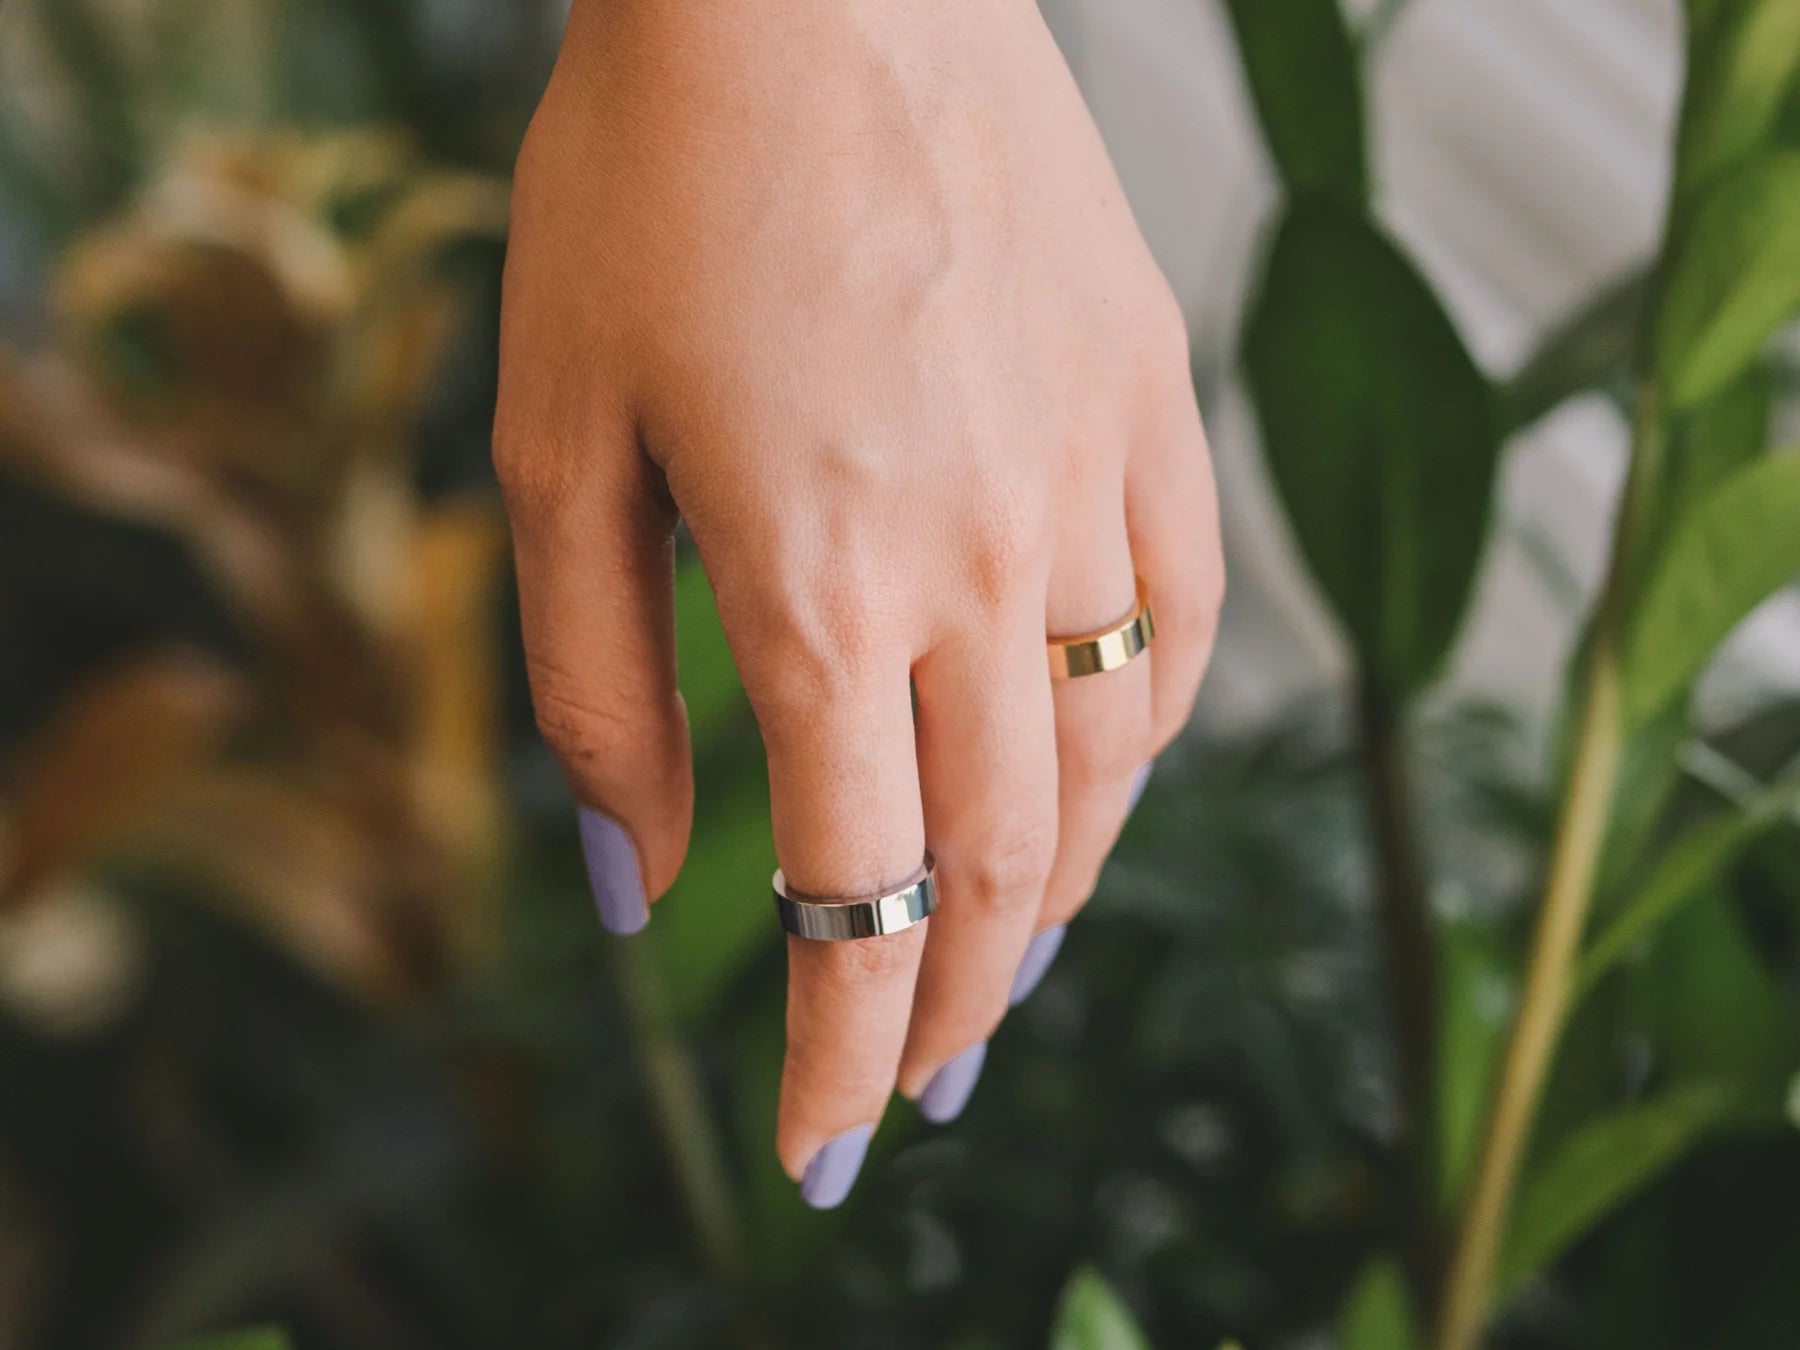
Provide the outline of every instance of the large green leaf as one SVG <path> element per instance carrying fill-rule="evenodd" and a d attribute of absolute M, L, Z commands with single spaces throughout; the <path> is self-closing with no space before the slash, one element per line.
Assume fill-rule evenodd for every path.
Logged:
<path fill-rule="evenodd" d="M 1790 0 L 1712 0 L 1690 18 L 1689 73 L 1678 156 L 1680 182 L 1689 187 L 1700 185 L 1747 158 L 1772 140 L 1781 112 L 1800 68 L 1800 5 Z"/>
<path fill-rule="evenodd" d="M 1690 41 L 1697 40 L 1707 32 L 1716 18 L 1730 6 L 1733 0 L 1684 0 Z"/>
<path fill-rule="evenodd" d="M 1404 1278 L 1398 1265 L 1391 1259 L 1383 1258 L 1371 1263 L 1359 1278 L 1338 1318 L 1335 1342 L 1337 1350 L 1411 1350 L 1418 1345 L 1417 1333 Z"/>
<path fill-rule="evenodd" d="M 1692 685 L 1727 635 L 1762 602 L 1800 575 L 1800 451 L 1786 451 L 1758 459 L 1730 476 L 1676 524 L 1660 554 L 1629 631 L 1624 669 L 1627 717 L 1635 723 L 1653 715 Z"/>
<path fill-rule="evenodd" d="M 1771 789 L 1750 805 L 1694 827 L 1670 849 L 1635 896 L 1589 945 L 1580 965 L 1576 988 L 1584 993 L 1683 904 L 1701 894 L 1722 869 L 1758 837 L 1800 807 L 1800 782 L 1787 782 Z"/>
<path fill-rule="evenodd" d="M 1506 1298 L 1533 1273 L 1556 1259 L 1564 1250 L 1679 1157 L 1711 1125 L 1725 1117 L 1731 1095 L 1714 1087 L 1696 1086 L 1669 1093 L 1661 1099 L 1627 1107 L 1591 1121 L 1574 1132 L 1527 1177 L 1508 1228 L 1495 1284 L 1497 1300 Z"/>
<path fill-rule="evenodd" d="M 276 1328 L 256 1328 L 241 1330 L 187 1343 L 181 1350 L 291 1350 L 292 1342 L 285 1332 Z"/>
<path fill-rule="evenodd" d="M 1227 0 L 1245 72 L 1272 156 L 1290 191 L 1324 193 L 1355 204 L 1368 196 L 1364 102 L 1356 51 L 1337 0 Z"/>
<path fill-rule="evenodd" d="M 1323 198 L 1297 201 L 1276 236 L 1247 329 L 1244 357 L 1262 425 L 1266 458 L 1314 577 L 1335 608 L 1367 668 L 1392 690 L 1403 691 L 1424 683 L 1439 665 L 1459 628 L 1485 538 L 1499 441 L 1491 392 L 1435 296 L 1402 255 L 1363 217 Z"/>
<path fill-rule="evenodd" d="M 1767 152 L 1722 176 L 1703 193 L 1690 220 L 1679 231 L 1655 336 L 1657 374 L 1673 412 L 1691 412 L 1737 378 L 1756 358 L 1773 334 L 1800 309 L 1800 151 Z"/>
<path fill-rule="evenodd" d="M 1049 1350 L 1148 1350 L 1148 1342 L 1123 1302 L 1099 1273 L 1085 1266 L 1072 1276 L 1062 1295 L 1052 1332 Z"/>
<path fill-rule="evenodd" d="M 1639 997 L 1639 1022 L 1647 1031 L 1659 1073 L 1670 1082 L 1699 1081 L 1730 1086 L 1732 1122 L 1767 1127 L 1783 1122 L 1789 1084 L 1800 1069 L 1800 1008 L 1747 925 L 1734 896 L 1714 885 L 1670 916 L 1642 966 L 1633 971 Z"/>
<path fill-rule="evenodd" d="M 1775 393 L 1774 373 L 1766 364 L 1755 364 L 1674 426 L 1657 495 L 1656 524 L 1651 536 L 1659 546 L 1673 526 L 1728 477 L 1769 449 Z"/>

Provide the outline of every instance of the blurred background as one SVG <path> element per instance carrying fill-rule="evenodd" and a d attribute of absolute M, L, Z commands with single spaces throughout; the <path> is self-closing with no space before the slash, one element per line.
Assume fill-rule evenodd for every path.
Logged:
<path fill-rule="evenodd" d="M 1161 764 L 1092 905 L 1039 994 L 1007 1020 L 968 1114 L 939 1131 L 896 1102 L 856 1195 L 836 1214 L 805 1211 L 772 1157 L 785 964 L 763 890 L 772 865 L 761 750 L 694 562 L 679 574 L 682 680 L 693 717 L 700 799 L 691 864 L 641 941 L 606 941 L 591 914 L 567 793 L 534 732 L 520 669 L 505 530 L 487 463 L 509 167 L 564 20 L 554 0 L 9 0 L 0 14 L 0 1350 L 158 1350 L 233 1327 L 266 1326 L 321 1350 L 1120 1347 L 1380 1350 L 1416 1150 L 1427 1146 L 1448 1207 L 1473 1152 L 1492 1059 L 1513 1007 L 1554 805 L 1565 678 L 1597 586 L 1630 436 L 1616 376 L 1636 320 L 1631 291 L 1660 241 L 1685 60 L 1677 0 L 1370 0 L 1345 6 L 1365 82 L 1374 211 L 1430 283 L 1503 408 L 1492 517 L 1469 612 L 1443 675 L 1404 717 L 1435 978 L 1418 1013 L 1437 1028 L 1429 1142 L 1404 1125 L 1370 766 L 1349 648 L 1310 580 L 1262 455 L 1239 340 L 1279 195 L 1227 8 L 1211 0 L 1045 0 L 1148 235 L 1186 307 L 1224 498 L 1232 594 L 1195 726 Z M 1496 1334 L 1506 1347 L 1790 1347 L 1800 1327 L 1800 828 L 1777 812 L 1574 1020 L 1541 1115 L 1546 1149 L 1596 1108 L 1665 1084 L 1728 1079 L 1743 1104 L 1606 1196 L 1525 1267 Z M 1706 678 L 1666 789 L 1645 810 L 1651 842 L 1778 777 L 1800 749 L 1800 599 L 1763 605 Z M 1799 360 L 1791 342 L 1768 357 L 1759 434 L 1792 441 Z"/>

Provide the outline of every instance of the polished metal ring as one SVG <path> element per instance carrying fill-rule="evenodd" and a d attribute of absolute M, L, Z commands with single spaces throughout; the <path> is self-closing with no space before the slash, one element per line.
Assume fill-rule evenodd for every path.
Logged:
<path fill-rule="evenodd" d="M 857 898 L 815 897 L 792 891 L 779 868 L 772 877 L 773 892 L 781 927 L 789 933 L 813 940 L 838 941 L 878 937 L 900 932 L 927 918 L 936 908 L 937 900 L 932 857 L 927 852 L 921 872 L 901 888 L 883 894 Z"/>
<path fill-rule="evenodd" d="M 1047 647 L 1051 674 L 1053 679 L 1067 679 L 1102 673 L 1124 666 L 1149 647 L 1154 637 L 1154 625 L 1145 583 L 1141 577 L 1136 582 L 1136 605 L 1132 613 L 1119 623 L 1099 632 L 1068 638 L 1049 640 Z"/>

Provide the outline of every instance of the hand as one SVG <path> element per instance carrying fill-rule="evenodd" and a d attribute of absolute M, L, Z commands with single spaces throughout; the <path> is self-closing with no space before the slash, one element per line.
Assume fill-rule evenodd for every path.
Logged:
<path fill-rule="evenodd" d="M 1208 655 L 1222 588 L 1214 487 L 1190 381 L 1182 317 L 1142 240 L 1067 68 L 1029 0 L 577 0 L 561 56 L 520 155 L 505 297 L 496 461 L 512 518 L 531 683 L 540 726 L 573 783 L 603 921 L 632 932 L 678 873 L 690 829 L 693 777 L 672 648 L 672 535 L 679 514 L 695 539 L 767 747 L 776 855 L 793 887 L 818 896 L 871 894 L 909 878 L 929 843 L 938 861 L 939 913 L 892 937 L 829 944 L 790 938 L 789 1042 L 777 1139 L 781 1161 L 815 1205 L 841 1199 L 895 1084 L 938 1119 L 960 1110 L 1034 934 L 1059 929 L 1087 900 L 1147 763 L 1185 725 Z M 1112 624 L 1134 605 L 1134 572 L 1147 582 L 1159 633 L 1153 650 L 1120 670 L 1051 686 L 1044 641 Z M 768 905 L 761 878 L 745 877 L 745 904 Z"/>

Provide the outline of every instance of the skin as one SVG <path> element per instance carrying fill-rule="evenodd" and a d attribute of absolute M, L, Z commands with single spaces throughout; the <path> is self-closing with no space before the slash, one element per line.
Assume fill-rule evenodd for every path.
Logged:
<path fill-rule="evenodd" d="M 776 855 L 792 886 L 811 895 L 866 895 L 909 879 L 929 842 L 939 866 L 940 912 L 901 935 L 844 944 L 789 939 L 790 998 L 777 1150 L 796 1179 L 827 1140 L 879 1119 L 894 1089 L 915 1098 L 944 1063 L 994 1032 L 1027 941 L 1082 907 L 1124 820 L 1131 779 L 1185 725 L 1206 663 L 1223 586 L 1214 489 L 1177 306 L 1142 239 L 1067 67 L 1029 0 L 577 0 L 559 61 L 521 153 L 506 281 L 496 459 L 512 520 L 530 674 L 539 723 L 581 801 L 623 823 L 653 899 L 673 882 L 688 844 L 694 782 L 672 648 L 672 531 L 684 518 L 697 544 L 767 747 Z M 1159 631 L 1153 650 L 1119 671 L 1052 685 L 1044 640 L 1111 626 L 1134 607 L 1134 571 L 1147 581 Z M 762 878 L 745 878 L 744 904 L 768 905 Z"/>

